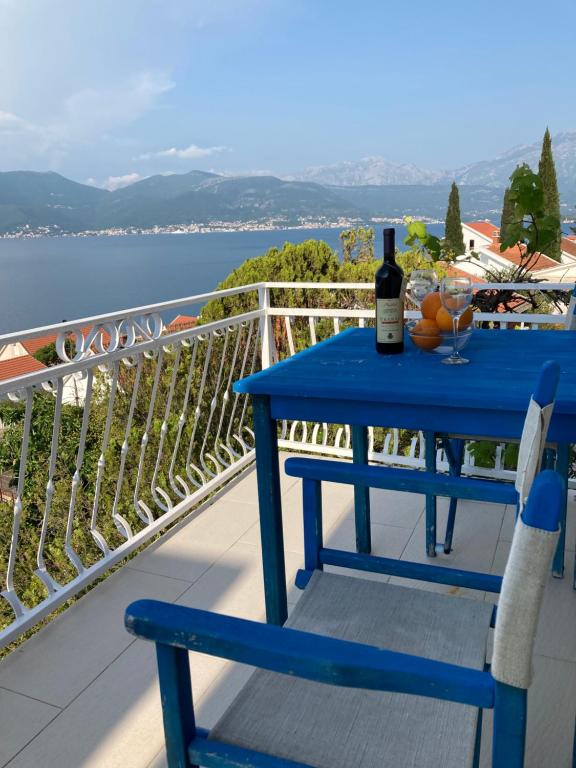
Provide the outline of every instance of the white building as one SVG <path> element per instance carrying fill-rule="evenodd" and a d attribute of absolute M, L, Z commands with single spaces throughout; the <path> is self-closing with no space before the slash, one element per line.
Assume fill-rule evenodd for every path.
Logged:
<path fill-rule="evenodd" d="M 33 356 L 41 349 L 56 342 L 56 333 L 0 346 L 0 381 L 2 381 L 46 368 L 44 364 Z M 80 372 L 64 377 L 63 403 L 78 406 L 83 406 L 86 395 L 86 380 Z M 85 337 L 92 328 L 91 327 L 80 329 Z M 103 334 L 105 344 L 109 339 L 108 334 Z"/>
<path fill-rule="evenodd" d="M 462 230 L 466 250 L 464 255 L 458 259 L 459 268 L 477 277 L 486 277 L 486 270 L 501 270 L 519 264 L 521 259 L 521 254 L 518 247 L 509 248 L 502 252 L 500 250 L 500 231 L 498 227 L 488 220 L 462 223 Z M 561 282 L 574 283 L 576 279 L 576 236 L 562 237 L 562 245 L 561 264 L 543 254 L 539 254 L 532 264 L 530 270 L 537 278 L 551 282 Z"/>

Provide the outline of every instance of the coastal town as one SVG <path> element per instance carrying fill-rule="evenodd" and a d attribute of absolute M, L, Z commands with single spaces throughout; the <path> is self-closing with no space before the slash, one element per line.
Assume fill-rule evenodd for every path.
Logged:
<path fill-rule="evenodd" d="M 135 235 L 155 235 L 168 234 L 179 235 L 220 232 L 240 232 L 315 229 L 334 229 L 347 228 L 364 224 L 403 224 L 403 218 L 398 217 L 386 218 L 376 217 L 366 222 L 362 219 L 345 217 L 334 219 L 319 217 L 300 217 L 295 221 L 284 217 L 271 219 L 242 221 L 243 220 L 221 221 L 214 221 L 204 224 L 195 223 L 146 227 L 114 227 L 103 229 L 94 229 L 79 231 L 67 231 L 56 225 L 33 227 L 26 225 L 7 233 L 0 233 L 0 239 L 19 239 L 49 237 L 117 237 Z M 441 223 L 439 219 L 422 216 L 418 218 L 426 223 L 433 224 Z"/>

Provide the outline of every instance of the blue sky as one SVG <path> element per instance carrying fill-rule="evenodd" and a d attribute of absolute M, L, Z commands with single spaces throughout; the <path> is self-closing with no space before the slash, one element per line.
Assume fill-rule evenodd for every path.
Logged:
<path fill-rule="evenodd" d="M 0 0 L 0 170 L 55 170 L 80 181 L 114 185 L 154 173 L 183 172 L 195 168 L 230 173 L 271 172 L 284 175 L 311 166 L 380 155 L 393 162 L 411 162 L 427 168 L 452 168 L 492 157 L 516 145 L 539 140 L 547 124 L 553 133 L 576 129 L 573 65 L 576 2 L 553 0 L 545 4 L 528 0 L 411 2 L 307 0 Z"/>

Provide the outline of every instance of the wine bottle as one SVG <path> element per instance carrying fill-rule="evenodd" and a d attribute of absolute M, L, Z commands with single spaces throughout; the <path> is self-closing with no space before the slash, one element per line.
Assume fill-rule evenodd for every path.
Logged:
<path fill-rule="evenodd" d="M 376 313 L 376 351 L 383 354 L 397 354 L 404 351 L 403 325 L 405 283 L 403 271 L 395 261 L 395 228 L 385 228 L 383 232 L 384 240 L 384 256 L 382 264 L 376 272 L 375 281 Z"/>

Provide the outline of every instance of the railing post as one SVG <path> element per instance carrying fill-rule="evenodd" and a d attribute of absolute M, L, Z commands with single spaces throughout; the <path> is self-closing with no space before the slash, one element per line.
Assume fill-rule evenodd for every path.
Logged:
<path fill-rule="evenodd" d="M 259 308 L 262 313 L 260 320 L 261 361 L 262 369 L 266 369 L 276 362 L 276 351 L 271 317 L 268 312 L 270 308 L 270 288 L 265 284 L 258 287 L 259 301 Z"/>

